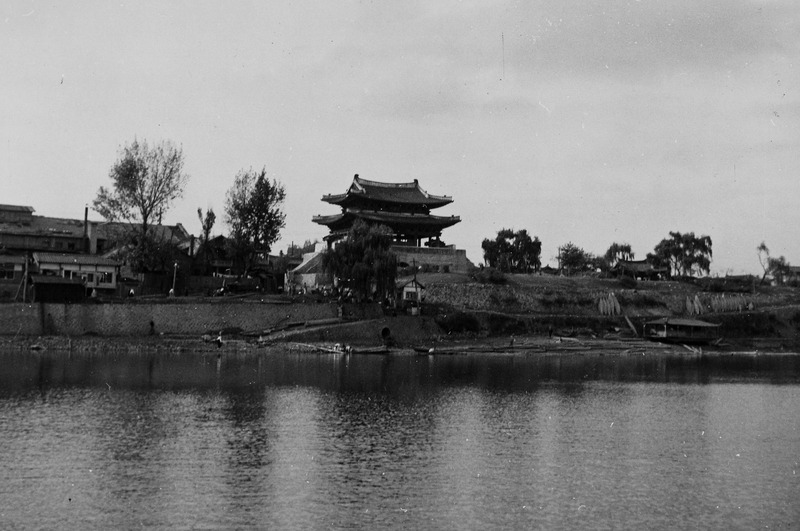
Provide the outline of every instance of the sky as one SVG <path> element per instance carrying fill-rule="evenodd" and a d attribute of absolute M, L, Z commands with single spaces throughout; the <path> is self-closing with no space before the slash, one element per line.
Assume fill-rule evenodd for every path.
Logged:
<path fill-rule="evenodd" d="M 800 4 L 795 0 L 541 0 L 536 2 L 435 0 L 394 2 L 318 1 L 60 1 L 3 0 L 0 9 L 0 203 L 33 206 L 37 215 L 80 219 L 101 186 L 110 186 L 109 171 L 122 147 L 136 139 L 155 143 L 168 140 L 182 146 L 190 182 L 163 219 L 199 235 L 198 207 L 219 214 L 214 234 L 223 234 L 224 197 L 239 170 L 263 169 L 286 188 L 286 226 L 272 252 L 326 236 L 327 230 L 310 219 L 339 211 L 321 196 L 346 192 L 354 175 L 380 182 L 418 181 L 431 194 L 452 196 L 453 203 L 433 213 L 460 216 L 461 222 L 443 233 L 442 240 L 464 250 L 475 264 L 483 261 L 481 242 L 503 228 L 524 229 L 542 241 L 542 263 L 555 265 L 559 246 L 569 242 L 600 256 L 614 243 L 628 243 L 640 260 L 673 230 L 711 236 L 713 243 L 712 275 L 761 273 L 756 247 L 764 240 L 773 255 L 800 266 Z"/>

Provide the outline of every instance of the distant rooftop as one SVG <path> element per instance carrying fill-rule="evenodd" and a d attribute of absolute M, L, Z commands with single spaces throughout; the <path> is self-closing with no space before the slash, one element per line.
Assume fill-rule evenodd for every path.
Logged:
<path fill-rule="evenodd" d="M 27 206 L 14 205 L 10 205 L 0 204 L 0 211 L 13 212 L 20 212 L 33 213 L 34 211 L 33 207 Z"/>

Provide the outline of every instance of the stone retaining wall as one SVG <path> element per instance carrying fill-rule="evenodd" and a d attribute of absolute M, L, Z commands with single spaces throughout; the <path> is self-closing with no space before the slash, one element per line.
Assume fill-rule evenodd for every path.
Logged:
<path fill-rule="evenodd" d="M 257 332 L 283 324 L 334 318 L 339 315 L 338 308 L 335 304 L 265 304 L 236 302 L 224 303 L 200 302 L 196 304 L 153 304 L 145 303 L 123 304 L 100 304 L 16 303 L 0 304 L 0 335 L 38 336 L 43 335 L 79 335 L 92 334 L 102 336 L 142 336 L 151 334 L 151 321 L 154 333 L 200 335 L 210 332 L 216 333 L 224 329 L 238 329 L 244 332 Z M 378 305 L 345 305 L 343 315 L 353 319 L 374 318 L 382 313 Z"/>
<path fill-rule="evenodd" d="M 394 245 L 391 250 L 397 257 L 398 262 L 401 263 L 433 266 L 438 268 L 443 271 L 464 273 L 468 272 L 475 267 L 468 259 L 466 255 L 466 251 L 462 249 L 456 249 L 448 247 L 444 248 L 434 248 L 403 246 Z"/>

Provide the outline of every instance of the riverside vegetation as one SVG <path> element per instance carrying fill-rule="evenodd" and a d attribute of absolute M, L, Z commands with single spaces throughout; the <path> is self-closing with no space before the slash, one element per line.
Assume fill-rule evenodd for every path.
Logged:
<path fill-rule="evenodd" d="M 630 329 L 626 316 L 640 334 L 644 322 L 664 316 L 698 318 L 721 324 L 721 335 L 729 340 L 744 342 L 771 342 L 778 346 L 797 348 L 800 331 L 800 290 L 786 286 L 761 286 L 751 279 L 702 278 L 689 281 L 635 281 L 629 278 L 564 277 L 545 275 L 495 275 L 489 272 L 483 275 L 435 274 L 420 274 L 417 279 L 426 287 L 426 315 L 436 315 L 437 322 L 446 332 L 490 336 L 518 334 L 544 335 L 551 330 L 602 337 L 610 331 Z M 610 296 L 618 302 L 618 311 L 604 311 Z"/>

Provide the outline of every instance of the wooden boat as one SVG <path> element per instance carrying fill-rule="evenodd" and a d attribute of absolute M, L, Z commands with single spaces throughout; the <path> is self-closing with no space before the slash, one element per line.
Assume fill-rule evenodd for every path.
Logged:
<path fill-rule="evenodd" d="M 664 343 L 685 344 L 709 344 L 720 340 L 719 329 L 720 325 L 699 320 L 682 318 L 661 318 L 644 324 L 644 338 Z"/>
<path fill-rule="evenodd" d="M 389 354 L 393 351 L 384 345 L 379 347 L 362 347 L 358 348 L 352 347 L 346 352 L 353 354 Z"/>

